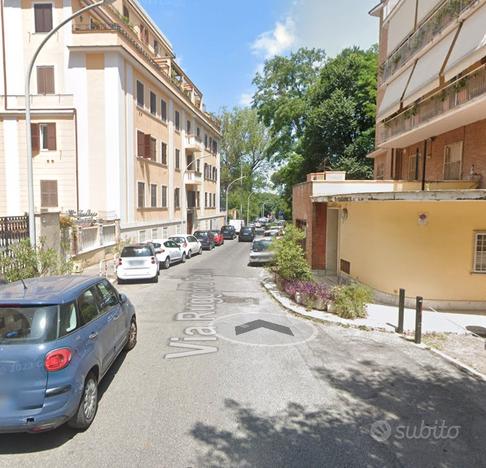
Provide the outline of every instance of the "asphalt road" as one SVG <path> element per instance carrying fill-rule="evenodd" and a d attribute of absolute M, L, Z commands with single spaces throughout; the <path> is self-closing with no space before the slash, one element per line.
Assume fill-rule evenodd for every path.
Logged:
<path fill-rule="evenodd" d="M 139 343 L 132 352 L 119 358 L 101 385 L 102 396 L 97 416 L 91 428 L 82 434 L 64 428 L 38 435 L 0 435 L 0 466 L 125 466 L 194 467 L 198 466 L 311 467 L 397 466 L 426 467 L 486 467 L 486 415 L 485 384 L 468 377 L 439 358 L 392 335 L 317 324 L 290 316 L 266 294 L 260 285 L 262 269 L 247 267 L 248 245 L 234 241 L 161 273 L 159 284 L 131 284 L 120 287 L 138 307 Z"/>

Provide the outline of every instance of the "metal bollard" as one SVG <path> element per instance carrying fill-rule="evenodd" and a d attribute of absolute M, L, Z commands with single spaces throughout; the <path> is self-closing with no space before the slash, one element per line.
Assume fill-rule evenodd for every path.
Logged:
<path fill-rule="evenodd" d="M 422 340 L 422 320 L 423 302 L 423 298 L 419 296 L 417 296 L 416 301 L 416 314 L 415 335 L 415 342 L 416 344 L 420 344 Z"/>
<path fill-rule="evenodd" d="M 397 333 L 403 334 L 404 330 L 404 319 L 405 297 L 405 289 L 400 289 L 399 292 L 399 307 L 398 322 Z"/>

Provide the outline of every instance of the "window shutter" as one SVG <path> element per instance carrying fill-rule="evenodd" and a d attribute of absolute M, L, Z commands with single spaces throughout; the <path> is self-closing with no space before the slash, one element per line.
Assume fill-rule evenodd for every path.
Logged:
<path fill-rule="evenodd" d="M 150 159 L 154 161 L 156 161 L 156 140 L 155 138 L 151 138 L 150 140 L 151 144 L 150 149 Z"/>
<path fill-rule="evenodd" d="M 54 77 L 54 67 L 50 66 L 38 66 L 37 69 L 37 93 L 42 95 L 51 94 L 55 94 Z"/>
<path fill-rule="evenodd" d="M 57 149 L 56 144 L 56 124 L 54 123 L 50 123 L 48 124 L 47 125 L 47 149 L 50 150 L 55 150 Z"/>
<path fill-rule="evenodd" d="M 41 190 L 41 207 L 58 207 L 58 193 L 57 180 L 40 180 Z"/>
<path fill-rule="evenodd" d="M 137 131 L 137 156 L 143 158 L 145 154 L 145 136 L 143 132 L 139 131 Z"/>
<path fill-rule="evenodd" d="M 39 124 L 34 123 L 32 124 L 31 125 L 31 136 L 32 154 L 35 155 L 39 154 L 40 150 L 40 135 Z"/>
<path fill-rule="evenodd" d="M 147 158 L 151 158 L 151 136 L 146 134 L 144 137 L 144 157 Z"/>

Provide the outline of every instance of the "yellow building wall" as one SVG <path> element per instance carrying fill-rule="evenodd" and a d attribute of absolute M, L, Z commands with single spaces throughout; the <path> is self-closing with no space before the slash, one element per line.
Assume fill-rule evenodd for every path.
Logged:
<path fill-rule="evenodd" d="M 421 296 L 429 300 L 466 301 L 486 301 L 486 274 L 473 273 L 474 245 L 474 231 L 486 231 L 486 201 L 432 202 L 377 202 L 345 203 L 338 205 L 348 210 L 347 219 L 341 215 L 340 227 L 339 258 L 349 261 L 351 265 L 351 276 L 377 290 L 397 295 L 399 288 L 405 288 L 408 297 Z M 419 216 L 423 212 L 427 217 L 426 224 L 419 224 Z"/>

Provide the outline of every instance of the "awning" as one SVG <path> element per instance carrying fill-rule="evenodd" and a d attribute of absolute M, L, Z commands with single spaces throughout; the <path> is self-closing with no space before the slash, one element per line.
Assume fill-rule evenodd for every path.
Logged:
<path fill-rule="evenodd" d="M 439 73 L 443 66 L 457 31 L 457 27 L 425 53 L 417 62 L 403 98 L 403 105 L 406 107 L 420 97 L 439 87 Z"/>
<path fill-rule="evenodd" d="M 486 5 L 484 5 L 471 15 L 463 24 L 458 37 L 445 67 L 445 80 L 448 81 L 462 71 L 466 69 L 484 56 L 486 43 Z"/>
<path fill-rule="evenodd" d="M 412 71 L 413 67 L 410 66 L 394 80 L 387 85 L 383 98 L 379 106 L 377 114 L 380 119 L 383 119 L 399 110 L 401 99 L 404 93 Z"/>
<path fill-rule="evenodd" d="M 387 51 L 387 55 L 394 51 L 409 35 L 413 31 L 415 24 L 415 16 L 416 0 L 403 0 L 393 11 L 390 16 L 388 28 Z"/>

